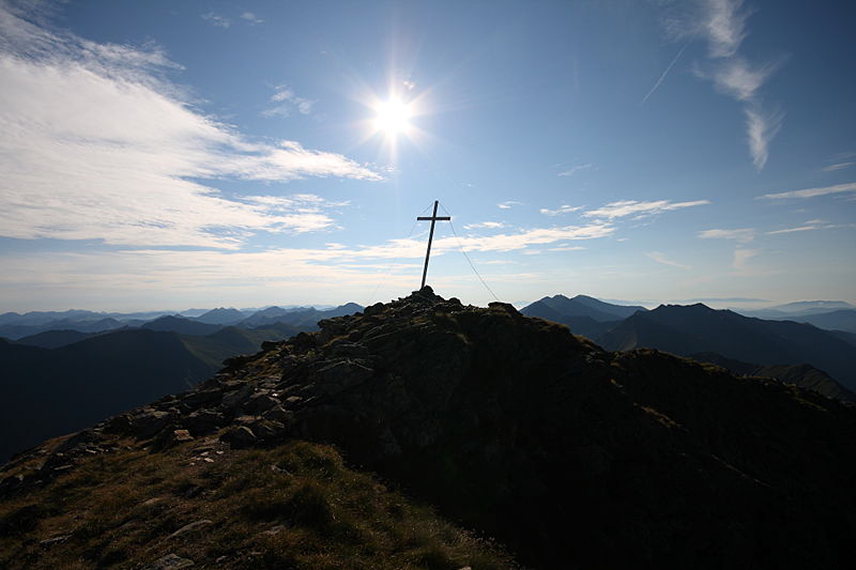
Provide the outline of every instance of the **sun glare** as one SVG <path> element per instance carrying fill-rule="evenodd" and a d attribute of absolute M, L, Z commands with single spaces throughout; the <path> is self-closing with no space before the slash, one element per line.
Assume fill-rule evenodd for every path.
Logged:
<path fill-rule="evenodd" d="M 410 127 L 410 118 L 414 115 L 410 105 L 396 98 L 392 98 L 386 101 L 380 102 L 375 106 L 376 117 L 375 115 L 374 126 L 376 130 L 389 136 L 393 137 L 399 134 L 406 134 Z"/>

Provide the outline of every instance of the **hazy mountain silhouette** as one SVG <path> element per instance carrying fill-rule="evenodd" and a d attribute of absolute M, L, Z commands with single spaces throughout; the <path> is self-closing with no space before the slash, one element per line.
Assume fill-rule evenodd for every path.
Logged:
<path fill-rule="evenodd" d="M 845 310 L 838 310 L 826 313 L 821 313 L 795 317 L 792 320 L 811 324 L 817 327 L 829 330 L 838 330 L 852 333 L 856 333 L 856 310 L 850 309 Z"/>
<path fill-rule="evenodd" d="M 595 339 L 615 326 L 621 320 L 639 311 L 647 311 L 643 306 L 626 306 L 611 304 L 583 295 L 578 295 L 570 299 L 562 295 L 556 295 L 551 297 L 545 297 L 521 309 L 521 314 L 543 318 L 569 326 L 574 333 Z"/>
<path fill-rule="evenodd" d="M 841 301 L 815 300 L 817 301 L 802 301 L 783 304 L 756 310 L 739 311 L 748 316 L 754 316 L 760 318 L 781 320 L 784 319 L 790 319 L 799 316 L 805 316 L 826 313 L 841 310 L 854 310 L 856 307 L 848 303 Z"/>
<path fill-rule="evenodd" d="M 687 306 L 663 305 L 651 311 L 636 313 L 599 337 L 604 347 L 613 350 L 627 350 L 639 347 L 656 348 L 680 355 L 690 355 L 703 352 L 713 352 L 732 359 L 763 364 L 809 364 L 827 373 L 850 389 L 856 388 L 856 348 L 833 334 L 810 325 L 787 321 L 772 321 L 746 317 L 729 310 L 714 310 L 702 304 Z"/>
<path fill-rule="evenodd" d="M 568 298 L 562 295 L 555 295 L 550 297 L 545 297 L 521 310 L 523 314 L 545 318 L 551 318 L 537 313 L 544 311 L 552 311 L 553 316 L 558 315 L 564 318 L 571 317 L 587 317 L 598 322 L 611 322 L 624 319 L 639 311 L 648 311 L 642 306 L 626 306 L 607 303 L 585 295 L 578 295 L 572 298 Z"/>
<path fill-rule="evenodd" d="M 362 306 L 355 303 L 350 302 L 331 309 L 321 310 L 311 307 L 307 308 L 285 309 L 278 307 L 272 307 L 259 311 L 239 322 L 238 326 L 246 328 L 256 328 L 279 322 L 288 324 L 303 329 L 317 330 L 317 321 L 327 318 L 349 314 L 362 310 Z"/>
<path fill-rule="evenodd" d="M 53 330 L 72 330 L 80 332 L 95 333 L 118 329 L 126 327 L 130 323 L 107 317 L 95 320 L 91 319 L 82 320 L 66 319 L 53 320 L 32 324 L 26 323 L 13 323 L 0 325 L 0 337 L 15 339 L 32 336 L 42 332 Z"/>
<path fill-rule="evenodd" d="M 209 324 L 195 320 L 185 318 L 175 315 L 167 315 L 143 324 L 141 328 L 158 331 L 166 331 L 189 335 L 204 335 L 211 334 L 221 329 L 222 325 Z"/>
<path fill-rule="evenodd" d="M 233 325 L 248 317 L 249 314 L 234 308 L 221 308 L 213 309 L 195 318 L 197 321 L 210 324 L 227 325 Z"/>
<path fill-rule="evenodd" d="M 72 330 L 50 330 L 15 340 L 15 344 L 17 344 L 47 348 L 57 348 L 87 339 L 100 333 L 83 332 Z"/>

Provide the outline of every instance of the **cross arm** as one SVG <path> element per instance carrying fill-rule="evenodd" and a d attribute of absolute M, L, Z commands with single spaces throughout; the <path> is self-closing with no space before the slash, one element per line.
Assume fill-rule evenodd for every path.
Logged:
<path fill-rule="evenodd" d="M 442 217 L 417 217 L 417 221 L 450 221 L 452 217 L 446 216 Z"/>

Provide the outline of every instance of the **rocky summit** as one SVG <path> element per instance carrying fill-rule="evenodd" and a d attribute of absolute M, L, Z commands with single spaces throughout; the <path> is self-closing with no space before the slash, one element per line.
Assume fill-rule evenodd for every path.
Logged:
<path fill-rule="evenodd" d="M 771 379 L 733 376 L 724 369 L 651 350 L 607 352 L 560 324 L 525 316 L 503 302 L 480 308 L 441 298 L 427 287 L 404 298 L 319 322 L 320 331 L 264 344 L 261 353 L 229 359 L 220 373 L 197 388 L 111 418 L 83 432 L 48 442 L 13 459 L 0 473 L 0 565 L 11 568 L 437 568 L 849 568 L 853 567 L 856 518 L 856 410 L 851 406 Z"/>

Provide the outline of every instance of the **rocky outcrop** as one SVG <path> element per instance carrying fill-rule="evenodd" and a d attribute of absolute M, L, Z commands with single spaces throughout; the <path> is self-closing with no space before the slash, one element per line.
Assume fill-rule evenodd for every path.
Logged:
<path fill-rule="evenodd" d="M 99 438 L 115 433 L 151 441 L 153 451 L 177 444 L 178 431 L 192 438 L 215 436 L 233 448 L 274 447 L 294 438 L 337 444 L 352 464 L 368 467 L 456 520 L 506 542 L 526 564 L 539 568 L 585 568 L 660 567 L 845 568 L 852 563 L 850 540 L 856 530 L 856 415 L 853 408 L 772 380 L 733 377 L 723 369 L 648 350 L 611 354 L 558 324 L 523 316 L 509 304 L 495 303 L 482 309 L 442 298 L 426 288 L 398 301 L 366 307 L 364 312 L 320 321 L 320 331 L 265 345 L 261 353 L 229 360 L 225 369 L 199 387 L 111 419 L 82 434 L 32 480 L 3 481 L 0 492 L 8 494 L 48 479 L 81 446 L 97 447 Z"/>

